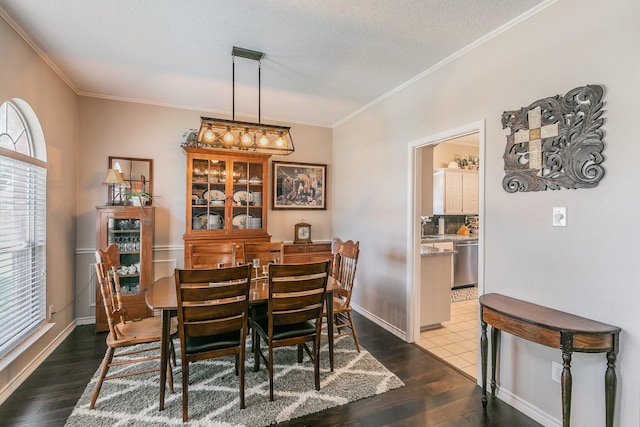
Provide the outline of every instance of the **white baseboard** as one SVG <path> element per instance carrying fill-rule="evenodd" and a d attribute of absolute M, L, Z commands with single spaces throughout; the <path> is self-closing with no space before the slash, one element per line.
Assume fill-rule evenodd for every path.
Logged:
<path fill-rule="evenodd" d="M 76 322 L 72 322 L 51 342 L 17 375 L 0 391 L 0 405 L 4 403 L 7 398 L 41 365 L 44 361 L 64 340 L 76 327 Z"/>
<path fill-rule="evenodd" d="M 85 325 L 94 324 L 96 323 L 95 318 L 95 316 L 87 316 L 89 317 L 77 318 L 76 321 L 75 321 L 77 325 Z"/>
<path fill-rule="evenodd" d="M 357 305 L 352 303 L 352 309 L 384 329 L 398 337 L 406 342 L 406 332 L 401 330 L 393 325 L 387 322 L 383 319 L 377 316 Z"/>
<path fill-rule="evenodd" d="M 497 398 L 516 409 L 527 416 L 546 427 L 560 427 L 562 422 L 528 402 L 513 394 L 506 389 L 498 388 Z M 365 317 L 377 325 L 398 337 L 406 342 L 406 332 L 399 329 L 377 316 L 357 305 L 352 303 L 352 309 Z M 482 380 L 478 379 L 479 386 Z"/>
<path fill-rule="evenodd" d="M 498 389 L 497 398 L 498 398 L 527 416 L 546 427 L 559 427 L 563 424 L 561 421 L 528 402 L 513 394 L 510 391 L 500 388 Z M 491 399 L 490 393 L 488 390 L 488 398 Z"/>

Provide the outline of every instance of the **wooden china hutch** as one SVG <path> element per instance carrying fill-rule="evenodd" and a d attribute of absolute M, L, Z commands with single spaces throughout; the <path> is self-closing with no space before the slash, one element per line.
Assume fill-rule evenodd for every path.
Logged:
<path fill-rule="evenodd" d="M 222 242 L 236 242 L 236 259 L 243 259 L 242 242 L 269 242 L 271 237 L 268 233 L 268 208 L 269 154 L 187 147 L 182 147 L 187 156 L 186 175 L 186 231 L 184 235 L 184 268 L 191 268 L 190 243 Z M 285 244 L 284 262 L 296 263 L 318 261 L 331 258 L 331 243 Z"/>
<path fill-rule="evenodd" d="M 268 211 L 268 160 L 271 154 L 221 151 L 204 148 L 183 147 L 187 157 L 186 174 L 186 231 L 183 237 L 185 244 L 184 258 L 185 268 L 190 268 L 189 243 L 224 242 L 233 242 L 237 244 L 236 257 L 242 257 L 242 242 L 253 241 L 257 242 L 270 241 L 270 236 L 267 231 Z"/>
<path fill-rule="evenodd" d="M 152 264 L 152 251 L 154 227 L 154 207 L 148 206 L 143 207 L 135 206 L 97 206 L 96 211 L 96 244 L 98 248 L 104 249 L 110 244 L 117 244 L 120 254 L 118 275 L 120 281 L 123 304 L 126 308 L 128 316 L 135 319 L 148 317 L 152 314 L 145 301 L 145 289 L 151 285 L 153 279 Z M 95 310 L 96 321 L 95 326 L 96 331 L 107 331 L 108 327 L 100 287 L 96 285 Z"/>

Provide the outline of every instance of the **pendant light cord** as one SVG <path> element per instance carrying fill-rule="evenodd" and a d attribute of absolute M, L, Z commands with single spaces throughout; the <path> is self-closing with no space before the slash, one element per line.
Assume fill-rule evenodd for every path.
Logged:
<path fill-rule="evenodd" d="M 258 123 L 261 123 L 261 60 L 259 60 L 258 63 L 259 64 L 258 69 L 258 82 L 259 86 L 258 101 Z"/>
<path fill-rule="evenodd" d="M 235 56 L 236 55 L 232 54 L 232 120 L 235 121 Z M 258 123 L 261 123 L 261 60 L 258 60 L 258 85 L 259 89 L 258 94 Z"/>

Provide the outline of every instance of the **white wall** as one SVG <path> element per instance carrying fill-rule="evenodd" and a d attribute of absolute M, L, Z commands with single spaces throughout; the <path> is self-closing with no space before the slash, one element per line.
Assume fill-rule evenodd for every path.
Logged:
<path fill-rule="evenodd" d="M 640 359 L 640 319 L 637 306 L 637 270 L 640 239 L 634 225 L 640 206 L 634 185 L 640 146 L 634 139 L 640 89 L 638 76 L 640 35 L 636 27 L 640 19 L 640 4 L 634 0 L 620 0 L 613 6 L 594 0 L 561 0 L 461 57 L 449 63 L 334 129 L 334 181 L 346 183 L 334 189 L 334 233 L 362 241 L 357 289 L 353 301 L 366 313 L 377 316 L 402 332 L 407 330 L 405 314 L 408 232 L 409 162 L 407 146 L 409 142 L 477 121 L 486 120 L 486 141 L 481 172 L 485 177 L 484 200 L 484 291 L 501 293 L 619 326 L 623 329 L 621 338 L 616 426 L 636 426 L 640 424 L 638 410 L 640 373 L 636 361 Z M 507 130 L 501 129 L 501 112 L 525 106 L 538 99 L 562 93 L 586 84 L 602 84 L 605 88 L 605 177 L 596 189 L 569 190 L 508 194 L 502 189 L 503 159 Z M 501 362 L 501 396 L 548 424 L 561 418 L 560 387 L 550 379 L 551 360 L 560 361 L 560 352 L 503 335 Z M 586 426 L 604 425 L 604 355 L 574 355 L 572 425 Z M 568 228 L 551 227 L 551 210 L 555 205 L 568 207 Z"/>

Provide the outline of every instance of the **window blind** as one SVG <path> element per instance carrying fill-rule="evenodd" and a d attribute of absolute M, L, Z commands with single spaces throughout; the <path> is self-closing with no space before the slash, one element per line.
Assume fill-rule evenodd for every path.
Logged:
<path fill-rule="evenodd" d="M 46 168 L 4 156 L 0 156 L 0 325 L 4 326 L 0 339 L 0 356 L 8 352 L 25 337 L 46 322 L 45 276 L 46 256 Z"/>

